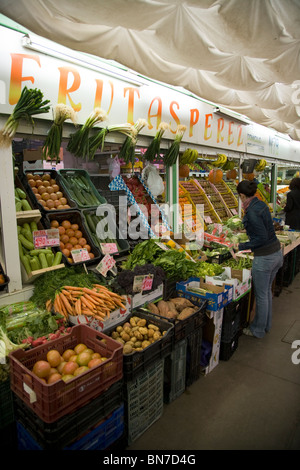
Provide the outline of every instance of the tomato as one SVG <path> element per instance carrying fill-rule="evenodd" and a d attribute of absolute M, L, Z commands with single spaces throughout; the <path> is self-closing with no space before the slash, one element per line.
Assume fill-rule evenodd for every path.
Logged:
<path fill-rule="evenodd" d="M 51 368 L 49 362 L 43 360 L 39 360 L 34 364 L 32 372 L 40 378 L 44 378 L 48 376 L 50 372 Z"/>
<path fill-rule="evenodd" d="M 61 362 L 61 356 L 59 352 L 59 351 L 53 349 L 53 350 L 48 351 L 47 356 L 47 360 L 49 363 L 51 367 L 57 367 Z"/>

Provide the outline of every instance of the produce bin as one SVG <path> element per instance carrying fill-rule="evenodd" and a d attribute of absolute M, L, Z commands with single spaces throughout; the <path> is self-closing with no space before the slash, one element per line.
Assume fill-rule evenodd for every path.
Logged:
<path fill-rule="evenodd" d="M 111 232 L 107 238 L 108 239 L 100 240 L 98 237 L 96 231 L 97 224 L 99 223 L 100 217 L 96 216 L 97 209 L 83 209 L 82 212 L 86 228 L 95 246 L 99 247 L 100 250 L 103 255 L 106 254 L 105 249 L 105 245 L 103 248 L 102 244 L 109 244 L 113 247 L 112 245 L 116 245 L 116 250 L 108 251 L 109 254 L 113 254 L 114 256 L 123 255 L 129 252 L 130 248 L 129 244 L 127 240 L 120 237 L 120 232 L 118 227 L 116 221 L 112 221 Z"/>
<path fill-rule="evenodd" d="M 10 386 L 10 381 L 9 379 L 4 382 L 0 382 L 0 429 L 2 429 L 14 422 L 14 414 L 13 401 L 13 397 Z"/>
<path fill-rule="evenodd" d="M 230 341 L 221 341 L 220 346 L 220 352 L 219 359 L 224 361 L 228 361 L 231 357 L 238 347 L 238 343 L 240 335 L 240 334 L 239 330 Z"/>
<path fill-rule="evenodd" d="M 45 422 L 50 423 L 55 421 L 69 413 L 73 412 L 97 397 L 112 385 L 123 377 L 123 360 L 122 345 L 104 334 L 84 325 L 79 325 L 72 328 L 70 333 L 30 350 L 19 349 L 9 354 L 11 371 L 11 390 Z M 61 380 L 50 385 L 43 383 L 32 371 L 33 366 L 37 360 L 45 360 L 48 350 L 57 349 L 61 354 L 67 349 L 73 349 L 77 343 L 83 343 L 88 347 L 108 358 L 105 362 L 93 368 L 70 380 L 66 383 Z"/>
<path fill-rule="evenodd" d="M 164 403 L 170 403 L 180 396 L 185 390 L 186 386 L 186 376 L 187 354 L 187 340 L 183 339 L 175 345 L 173 350 L 170 355 L 165 358 L 164 369 Z"/>
<path fill-rule="evenodd" d="M 200 378 L 202 369 L 201 363 L 202 341 L 202 328 L 198 328 L 187 336 L 187 341 L 186 364 L 186 386 L 188 387 L 194 383 L 194 382 Z"/>
<path fill-rule="evenodd" d="M 64 220 L 69 220 L 73 224 L 77 224 L 83 236 L 86 240 L 88 245 L 91 247 L 91 251 L 94 255 L 94 258 L 88 260 L 80 261 L 75 263 L 71 262 L 69 257 L 67 257 L 63 252 L 63 260 L 65 264 L 69 266 L 86 264 L 88 265 L 93 264 L 99 262 L 102 256 L 100 250 L 93 242 L 87 230 L 82 216 L 80 210 L 71 211 L 59 213 L 50 213 L 45 216 L 44 221 L 46 227 L 49 228 L 51 227 L 51 221 L 56 220 L 61 224 Z M 62 251 L 59 247 L 57 247 L 54 249 Z"/>
<path fill-rule="evenodd" d="M 243 303 L 241 298 L 240 301 L 234 301 L 226 307 L 224 309 L 222 327 L 221 341 L 228 342 L 232 340 L 232 339 L 240 329 L 241 321 L 241 311 Z"/>
<path fill-rule="evenodd" d="M 52 423 L 47 423 L 42 420 L 21 400 L 15 396 L 14 405 L 16 421 L 24 427 L 40 447 L 46 450 L 58 450 L 63 449 L 78 439 L 78 437 L 86 433 L 117 408 L 121 406 L 123 402 L 123 380 L 120 380 L 112 385 L 99 396 L 86 405 Z"/>
<path fill-rule="evenodd" d="M 143 372 L 130 381 L 125 382 L 124 402 L 125 406 L 125 433 L 128 444 L 129 445 L 137 439 L 156 421 L 162 416 L 164 403 L 163 396 L 164 362 L 164 360 L 159 360 L 154 362 Z"/>
<path fill-rule="evenodd" d="M 59 181 L 65 192 L 72 200 L 76 202 L 78 209 L 93 208 L 97 208 L 101 204 L 106 202 L 106 199 L 100 195 L 91 180 L 89 174 L 85 170 L 73 169 L 62 169 L 57 172 L 59 176 Z"/>
<path fill-rule="evenodd" d="M 52 450 L 104 450 L 122 436 L 124 429 L 124 405 L 122 404 L 119 408 L 113 411 L 104 421 L 74 442 L 63 448 L 56 448 Z M 27 429 L 19 422 L 17 422 L 17 428 L 18 450 L 47 450 L 38 443 Z"/>
<path fill-rule="evenodd" d="M 153 362 L 163 359 L 169 354 L 170 354 L 173 348 L 173 333 L 174 327 L 170 322 L 161 320 L 157 315 L 153 315 L 150 313 L 146 313 L 137 309 L 135 312 L 127 316 L 126 321 L 127 323 L 132 316 L 137 316 L 147 321 L 147 324 L 154 324 L 162 331 L 166 331 L 166 333 L 159 339 L 141 351 L 136 351 L 129 354 L 124 354 L 123 361 L 123 372 L 125 380 L 129 381 L 134 379 L 139 374 L 146 371 Z M 122 326 L 125 322 L 123 321 L 110 328 L 102 330 L 106 335 L 110 336 L 113 331 L 120 325 Z"/>
<path fill-rule="evenodd" d="M 26 191 L 28 193 L 32 206 L 38 208 L 41 212 L 45 214 L 49 213 L 67 211 L 73 210 L 77 208 L 77 204 L 67 193 L 63 188 L 59 180 L 58 174 L 56 170 L 45 170 L 39 169 L 37 170 L 25 170 L 24 175 L 22 181 Z M 45 207 L 36 197 L 34 191 L 28 181 L 28 175 L 32 174 L 35 178 L 39 176 L 41 178 L 45 175 L 49 175 L 51 180 L 56 180 L 52 182 L 60 188 L 55 191 L 56 194 L 59 191 L 63 193 L 61 197 L 65 197 L 67 201 L 65 205 L 69 205 L 70 208 L 57 209 L 53 209 Z"/>

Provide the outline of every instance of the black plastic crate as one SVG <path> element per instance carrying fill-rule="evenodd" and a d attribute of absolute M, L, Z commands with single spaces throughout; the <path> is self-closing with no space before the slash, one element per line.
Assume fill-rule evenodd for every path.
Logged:
<path fill-rule="evenodd" d="M 80 436 L 98 423 L 123 403 L 123 379 L 114 384 L 88 404 L 52 423 L 47 423 L 42 420 L 20 399 L 14 394 L 14 406 L 16 419 L 31 435 L 36 444 L 45 450 L 55 450 L 62 449 L 74 442 Z"/>
<path fill-rule="evenodd" d="M 73 224 L 78 224 L 79 229 L 82 233 L 82 237 L 86 239 L 87 243 L 91 247 L 91 251 L 94 255 L 94 258 L 85 261 L 81 261 L 76 263 L 71 263 L 63 253 L 63 259 L 65 264 L 69 266 L 86 264 L 88 265 L 98 263 L 102 257 L 99 247 L 95 246 L 95 245 L 85 225 L 84 220 L 79 210 L 74 210 L 66 212 L 61 211 L 60 213 L 54 211 L 45 215 L 43 222 L 46 228 L 51 228 L 51 220 L 56 220 L 60 223 L 64 220 L 69 220 Z M 54 251 L 61 251 L 59 247 L 54 247 Z"/>
<path fill-rule="evenodd" d="M 68 195 L 60 183 L 58 174 L 56 170 L 50 170 L 37 169 L 33 170 L 25 170 L 22 178 L 22 182 L 25 189 L 25 191 L 28 195 L 32 206 L 40 210 L 42 214 L 54 213 L 52 212 L 59 213 L 69 211 L 77 209 L 77 205 L 75 201 Z M 38 175 L 41 177 L 46 174 L 50 176 L 51 179 L 55 180 L 60 189 L 58 190 L 63 193 L 63 197 L 67 198 L 67 203 L 71 208 L 57 209 L 48 209 L 43 206 L 36 197 L 32 189 L 32 188 L 28 182 L 27 175 L 31 174 L 35 176 Z"/>
<path fill-rule="evenodd" d="M 14 415 L 13 396 L 10 385 L 10 381 L 9 379 L 4 382 L 0 382 L 0 430 L 8 426 L 14 422 Z"/>
<path fill-rule="evenodd" d="M 220 346 L 220 352 L 219 359 L 224 361 L 228 361 L 232 356 L 238 347 L 238 343 L 240 335 L 240 332 L 237 332 L 233 338 L 229 341 L 225 342 L 226 341 L 221 341 Z"/>
<path fill-rule="evenodd" d="M 77 205 L 79 209 L 93 208 L 97 208 L 100 204 L 106 203 L 106 199 L 99 193 L 93 183 L 87 171 L 79 169 L 61 169 L 57 171 L 58 175 L 58 180 L 65 192 Z M 86 185 L 79 184 L 75 184 L 74 178 L 80 178 L 82 177 L 86 180 Z M 93 197 L 93 201 L 89 202 L 86 198 L 90 193 Z M 80 195 L 81 191 L 84 195 L 84 202 Z"/>
<path fill-rule="evenodd" d="M 78 438 L 63 448 L 57 447 L 53 449 L 49 449 L 42 446 L 41 443 L 37 442 L 31 432 L 19 421 L 16 422 L 17 426 L 17 444 L 18 450 L 99 450 L 106 450 L 108 447 L 122 436 L 124 432 L 124 405 L 123 403 L 116 409 L 106 415 L 104 421 L 103 419 L 82 435 L 78 435 Z"/>
<path fill-rule="evenodd" d="M 127 203 L 127 194 L 125 190 L 114 190 L 116 191 L 98 189 L 97 187 L 97 189 L 100 195 L 104 197 L 106 199 L 107 203 L 112 205 L 116 208 L 120 207 L 119 206 L 119 199 L 122 195 L 122 197 L 126 197 L 126 205 Z"/>
<path fill-rule="evenodd" d="M 163 359 L 170 354 L 173 348 L 173 343 L 174 325 L 166 320 L 162 320 L 160 317 L 149 312 L 146 313 L 141 310 L 137 309 L 129 315 L 125 319 L 111 327 L 103 330 L 103 334 L 110 336 L 113 331 L 119 326 L 129 321 L 132 316 L 137 316 L 142 319 L 146 319 L 148 325 L 150 323 L 157 326 L 161 331 L 166 331 L 166 333 L 158 340 L 153 343 L 142 351 L 136 351 L 129 354 L 125 354 L 123 357 L 123 373 L 125 380 L 130 381 L 134 380 L 136 376 L 147 370 L 151 364 L 158 360 Z"/>
<path fill-rule="evenodd" d="M 233 338 L 240 328 L 241 322 L 241 317 L 242 307 L 244 303 L 242 298 L 232 302 L 227 306 L 224 309 L 222 326 L 221 341 L 225 341 L 225 342 L 229 341 Z"/>
<path fill-rule="evenodd" d="M 176 344 L 173 350 L 170 355 L 165 358 L 164 369 L 164 403 L 170 403 L 180 396 L 185 390 L 187 354 L 187 340 L 185 339 Z"/>
<path fill-rule="evenodd" d="M 229 252 L 225 253 L 212 256 L 207 255 L 207 262 L 217 264 L 221 264 L 229 259 L 233 258 L 232 257 L 231 253 Z"/>
<path fill-rule="evenodd" d="M 187 336 L 187 345 L 186 360 L 187 358 L 186 367 L 186 385 L 187 387 L 191 385 L 200 378 L 202 369 L 201 363 L 202 345 L 202 328 L 198 328 L 198 329 L 194 331 Z"/>

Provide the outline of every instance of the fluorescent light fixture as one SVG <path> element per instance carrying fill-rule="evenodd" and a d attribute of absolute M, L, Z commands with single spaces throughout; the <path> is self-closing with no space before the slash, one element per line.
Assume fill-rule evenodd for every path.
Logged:
<path fill-rule="evenodd" d="M 240 122 L 244 124 L 251 124 L 251 121 L 247 117 L 230 110 L 223 108 L 217 106 L 217 107 L 214 108 L 213 112 L 221 116 L 223 116 L 234 120 Z"/>
<path fill-rule="evenodd" d="M 22 39 L 22 47 L 33 50 L 50 56 L 56 58 L 87 68 L 94 71 L 102 73 L 138 86 L 148 86 L 148 83 L 132 76 L 134 72 L 127 72 L 124 67 L 124 73 L 119 72 L 122 67 L 112 66 L 106 63 L 104 59 L 93 57 L 84 53 L 80 53 L 51 42 L 42 44 L 33 40 L 29 34 L 25 34 Z"/>

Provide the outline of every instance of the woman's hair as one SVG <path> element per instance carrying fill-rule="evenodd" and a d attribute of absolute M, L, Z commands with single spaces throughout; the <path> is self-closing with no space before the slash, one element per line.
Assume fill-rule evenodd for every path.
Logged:
<path fill-rule="evenodd" d="M 254 196 L 257 190 L 257 184 L 255 181 L 243 180 L 237 185 L 237 191 L 239 194 L 243 194 L 248 197 L 250 197 Z"/>
<path fill-rule="evenodd" d="M 292 179 L 290 183 L 289 188 L 291 190 L 297 189 L 300 190 L 300 178 L 298 177 L 296 177 Z"/>

